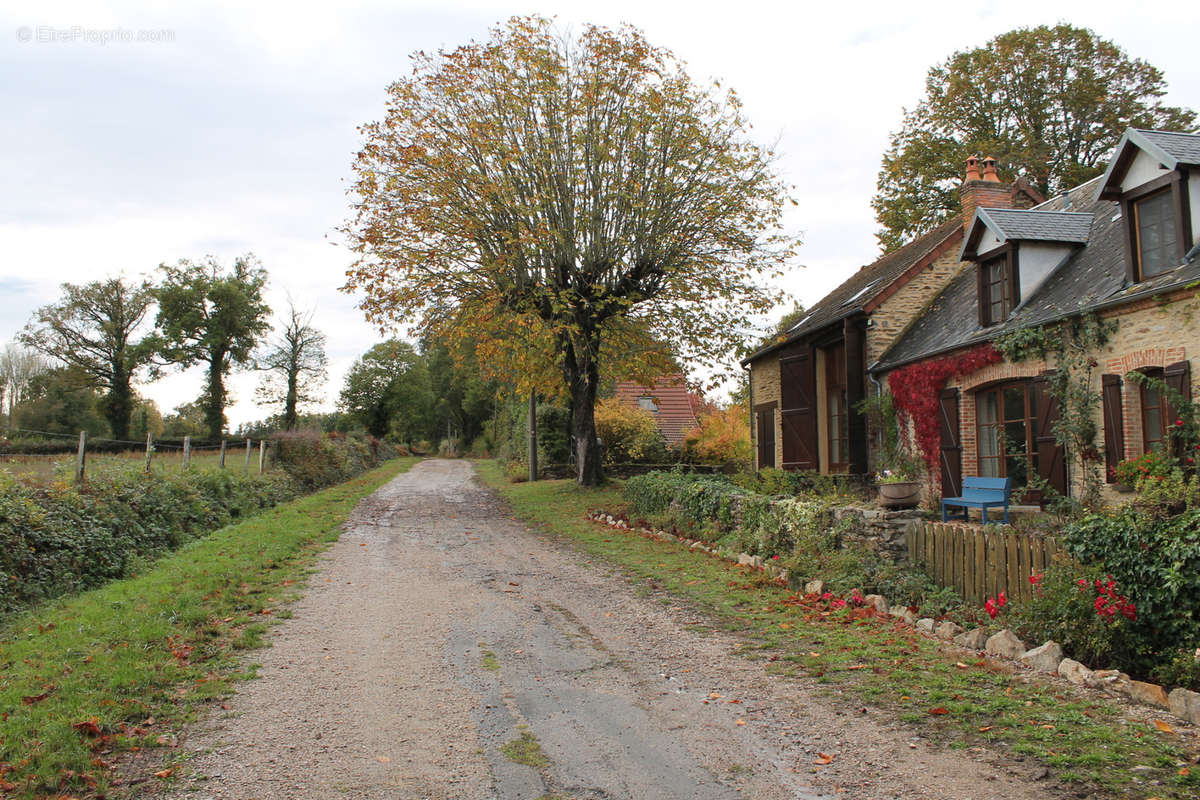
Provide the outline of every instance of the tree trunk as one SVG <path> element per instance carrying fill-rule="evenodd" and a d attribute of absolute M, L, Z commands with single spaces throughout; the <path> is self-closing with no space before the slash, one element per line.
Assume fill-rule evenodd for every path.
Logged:
<path fill-rule="evenodd" d="M 298 427 L 298 415 L 297 411 L 298 399 L 298 385 L 299 379 L 298 368 L 293 365 L 289 370 L 287 376 L 287 391 L 285 400 L 284 417 L 283 421 L 285 430 L 292 431 Z"/>
<path fill-rule="evenodd" d="M 124 440 L 128 439 L 131 417 L 133 409 L 133 394 L 130 384 L 129 376 L 121 370 L 114 370 L 111 383 L 105 405 L 106 416 L 110 426 L 113 439 Z"/>
<path fill-rule="evenodd" d="M 600 448 L 596 433 L 594 415 L 596 396 L 599 384 L 598 366 L 591 357 L 577 358 L 575 345 L 569 343 L 565 345 L 563 366 L 571 400 L 571 429 L 576 459 L 577 483 L 582 486 L 597 486 L 603 479 Z M 590 348 L 594 352 L 599 348 Z"/>
<path fill-rule="evenodd" d="M 204 399 L 204 415 L 210 441 L 221 439 L 225 422 L 224 414 L 225 396 L 225 388 L 223 384 L 223 378 L 224 354 L 215 354 L 213 359 L 209 363 L 207 382 Z"/>

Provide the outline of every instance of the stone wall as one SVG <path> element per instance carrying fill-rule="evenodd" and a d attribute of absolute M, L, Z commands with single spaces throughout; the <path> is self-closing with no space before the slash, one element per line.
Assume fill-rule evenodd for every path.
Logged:
<path fill-rule="evenodd" d="M 860 542 L 893 562 L 903 562 L 908 560 L 908 552 L 906 534 L 909 528 L 923 519 L 923 513 L 917 510 L 889 510 L 857 506 L 847 506 L 834 509 L 835 520 L 853 519 L 862 523 L 845 537 L 852 541 Z"/>
<path fill-rule="evenodd" d="M 750 373 L 751 401 L 755 408 L 774 402 L 775 406 L 772 416 L 775 430 L 775 464 L 778 468 L 782 463 L 782 439 L 781 420 L 779 412 L 781 393 L 779 355 L 777 351 L 753 362 Z M 751 412 L 751 436 L 755 463 L 754 467 L 759 469 L 757 445 L 757 414 Z"/>

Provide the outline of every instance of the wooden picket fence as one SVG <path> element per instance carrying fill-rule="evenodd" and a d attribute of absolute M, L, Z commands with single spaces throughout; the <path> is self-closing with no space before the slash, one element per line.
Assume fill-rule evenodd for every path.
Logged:
<path fill-rule="evenodd" d="M 1033 595 L 1029 577 L 1041 572 L 1057 559 L 1069 558 L 1064 550 L 1053 538 L 1014 530 L 1006 525 L 975 525 L 958 523 L 925 522 L 912 524 L 906 533 L 910 561 L 923 567 L 941 586 L 953 588 L 967 601 L 982 604 L 986 599 L 1003 591 L 1013 600 L 1027 600 Z"/>

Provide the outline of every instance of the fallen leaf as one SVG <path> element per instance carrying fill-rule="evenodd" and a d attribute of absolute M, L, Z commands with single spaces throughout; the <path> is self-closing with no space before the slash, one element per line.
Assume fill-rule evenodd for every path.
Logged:
<path fill-rule="evenodd" d="M 849 671 L 865 669 L 867 665 L 861 664 L 856 664 L 858 665 L 853 665 L 846 668 Z"/>
<path fill-rule="evenodd" d="M 516 587 L 520 585 L 518 582 L 513 582 L 512 581 L 508 582 L 509 587 L 510 586 Z"/>
<path fill-rule="evenodd" d="M 102 731 L 98 725 L 98 718 L 94 717 L 87 720 L 73 724 L 72 728 L 79 732 L 88 736 L 98 737 L 102 735 Z"/>
<path fill-rule="evenodd" d="M 1190 773 L 1190 768 L 1186 767 L 1178 769 L 1178 774 L 1181 776 L 1188 776 Z"/>
<path fill-rule="evenodd" d="M 831 764 L 835 758 L 837 754 L 827 754 L 818 752 L 817 757 L 813 762 L 814 765 L 822 766 Z"/>
<path fill-rule="evenodd" d="M 178 768 L 178 764 L 177 766 L 162 770 L 154 773 L 154 777 L 161 779 L 165 779 L 170 777 Z"/>
<path fill-rule="evenodd" d="M 993 729 L 993 726 L 988 725 L 990 726 L 983 726 L 979 728 L 979 732 L 985 732 L 989 731 Z"/>
<path fill-rule="evenodd" d="M 1155 725 L 1158 730 L 1165 733 L 1175 733 L 1174 729 L 1167 723 L 1163 720 L 1155 719 L 1154 722 Z"/>
<path fill-rule="evenodd" d="M 788 622 L 779 623 L 779 627 L 784 630 L 788 630 L 792 627 L 792 623 Z"/>
<path fill-rule="evenodd" d="M 55 687 L 51 686 L 44 692 L 38 695 L 28 696 L 23 696 L 22 699 L 23 704 L 30 705 L 43 701 L 54 692 Z"/>
<path fill-rule="evenodd" d="M 936 707 L 929 710 L 930 715 L 945 715 L 949 713 L 948 709 L 944 707 Z"/>
<path fill-rule="evenodd" d="M 955 666 L 960 669 L 968 669 L 969 667 L 970 666 L 962 662 L 956 662 Z"/>
<path fill-rule="evenodd" d="M 381 756 L 376 756 L 376 760 L 381 763 L 390 763 L 391 759 L 390 757 L 379 755 Z"/>
<path fill-rule="evenodd" d="M 745 726 L 746 722 L 742 719 L 738 719 L 735 723 L 736 726 Z"/>

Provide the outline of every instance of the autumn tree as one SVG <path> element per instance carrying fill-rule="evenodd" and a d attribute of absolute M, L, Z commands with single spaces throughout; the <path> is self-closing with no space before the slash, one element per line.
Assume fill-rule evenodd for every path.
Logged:
<path fill-rule="evenodd" d="M 23 344 L 60 363 L 86 374 L 105 393 L 100 407 L 114 438 L 128 439 L 131 415 L 137 402 L 132 383 L 137 373 L 148 365 L 155 355 L 156 339 L 143 329 L 154 300 L 147 284 L 136 284 L 119 277 L 80 285 L 62 283 L 62 299 L 38 310 L 20 338 Z"/>
<path fill-rule="evenodd" d="M 965 159 L 972 154 L 995 157 L 1005 175 L 1022 175 L 1046 197 L 1079 184 L 1101 173 L 1107 157 L 1127 127 L 1187 130 L 1195 123 L 1194 111 L 1162 104 L 1167 85 L 1161 71 L 1145 61 L 1128 56 L 1120 47 L 1089 30 L 1064 24 L 1018 29 L 997 36 L 982 47 L 956 52 L 927 74 L 925 96 L 905 117 L 883 158 L 873 205 L 881 230 L 876 234 L 884 250 L 891 250 L 959 212 L 958 188 Z"/>
<path fill-rule="evenodd" d="M 455 320 L 489 314 L 502 321 L 506 333 L 531 332 L 528 338 L 540 344 L 569 398 L 579 483 L 591 486 L 602 478 L 593 415 L 606 345 L 621 325 L 636 321 L 689 366 L 725 365 L 747 331 L 747 315 L 769 307 L 776 295 L 761 280 L 782 268 L 793 242 L 779 231 L 785 191 L 771 166 L 771 153 L 751 141 L 737 96 L 713 84 L 697 84 L 670 52 L 650 45 L 639 30 L 585 27 L 577 38 L 558 35 L 544 18 L 513 18 L 488 38 L 447 52 L 414 54 L 412 74 L 391 84 L 385 119 L 364 126 L 366 143 L 356 160 L 355 215 L 344 231 L 360 257 L 350 270 L 347 290 L 362 290 L 368 319 L 438 329 Z"/>
<path fill-rule="evenodd" d="M 201 397 L 208 437 L 219 439 L 225 426 L 224 410 L 227 402 L 226 378 L 234 367 L 251 365 L 253 350 L 270 328 L 268 321 L 270 310 L 262 296 L 268 275 L 252 254 L 236 258 L 231 269 L 225 270 L 212 256 L 199 263 L 181 259 L 176 266 L 161 265 L 162 283 L 153 291 L 160 307 L 155 321 L 163 340 L 161 354 L 167 362 L 181 368 L 202 364 L 206 374 L 204 393 Z"/>
<path fill-rule="evenodd" d="M 303 312 L 289 304 L 289 311 L 275 337 L 270 341 L 267 349 L 257 360 L 258 368 L 264 370 L 265 374 L 257 390 L 257 396 L 262 405 L 281 408 L 283 425 L 286 430 L 296 430 L 299 422 L 299 406 L 320 400 L 319 392 L 326 378 L 327 358 L 325 350 L 326 336 L 312 325 L 313 312 Z"/>

